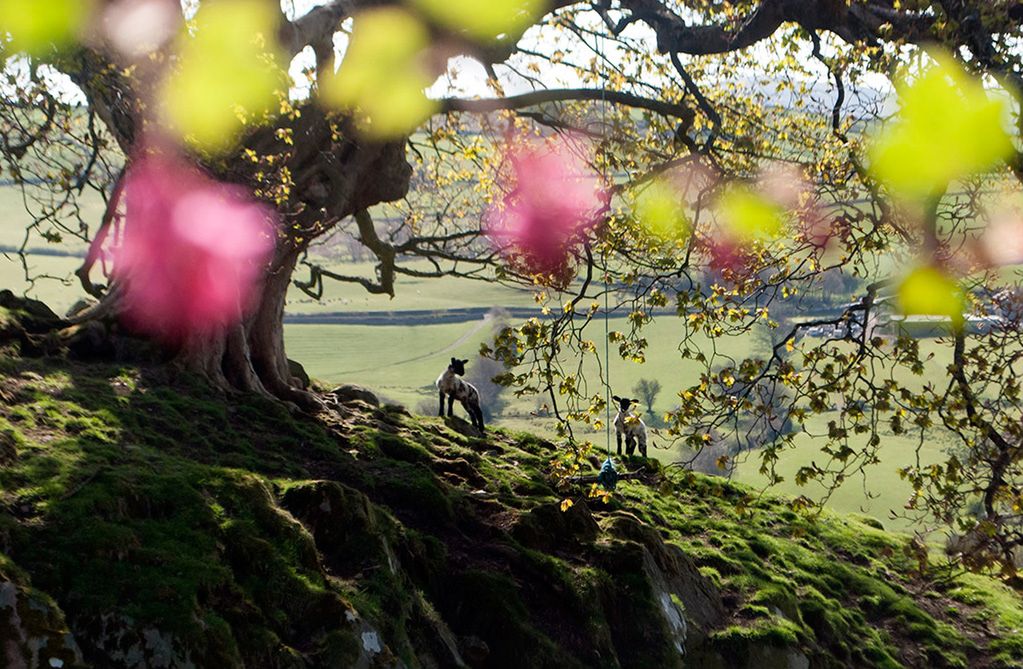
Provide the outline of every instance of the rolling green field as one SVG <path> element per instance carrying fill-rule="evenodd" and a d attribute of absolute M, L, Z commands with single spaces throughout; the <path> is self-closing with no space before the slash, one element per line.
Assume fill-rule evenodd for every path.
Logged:
<path fill-rule="evenodd" d="M 451 324 L 410 326 L 321 325 L 289 324 L 284 327 L 289 356 L 301 362 L 311 376 L 329 384 L 348 382 L 371 387 L 386 400 L 415 408 L 420 400 L 435 398 L 434 381 L 452 356 L 467 358 L 473 357 L 490 331 L 481 321 Z"/>
<path fill-rule="evenodd" d="M 57 313 L 64 313 L 83 293 L 73 273 L 81 264 L 81 258 L 54 256 L 32 255 L 26 257 L 29 269 L 33 276 L 47 275 L 55 278 L 38 279 L 31 288 L 25 278 L 25 273 L 20 259 L 15 253 L 0 254 L 0 289 L 7 288 L 18 294 L 25 294 L 45 302 Z"/>
<path fill-rule="evenodd" d="M 898 468 L 917 464 L 926 465 L 939 461 L 952 442 L 932 431 L 922 443 L 918 434 L 914 436 L 883 434 L 880 453 L 881 463 L 864 468 L 864 476 L 852 476 L 828 499 L 828 505 L 845 513 L 863 513 L 883 522 L 885 529 L 910 532 L 921 528 L 908 519 L 892 515 L 901 512 L 912 491 L 909 485 L 897 475 Z M 785 479 L 773 488 L 772 492 L 790 495 L 804 495 L 818 500 L 825 492 L 822 486 L 812 483 L 805 486 L 795 485 L 795 474 L 799 467 L 814 460 L 822 464 L 826 458 L 819 450 L 821 442 L 808 435 L 799 435 L 793 449 L 786 452 L 776 470 Z M 766 485 L 767 477 L 759 472 L 760 462 L 755 450 L 743 454 L 733 477 L 737 481 L 760 487 Z M 815 418 L 809 429 L 815 432 L 825 429 L 829 415 L 825 414 Z"/>

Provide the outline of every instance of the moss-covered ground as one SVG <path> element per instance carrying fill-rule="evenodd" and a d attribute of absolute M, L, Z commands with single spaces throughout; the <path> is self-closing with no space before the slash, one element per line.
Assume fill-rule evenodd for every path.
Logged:
<path fill-rule="evenodd" d="M 650 467 L 643 482 L 626 482 L 607 503 L 587 499 L 585 487 L 555 490 L 546 476 L 555 447 L 531 434 L 494 431 L 482 440 L 461 422 L 414 416 L 399 408 L 353 404 L 315 417 L 291 414 L 282 404 L 254 397 L 225 397 L 164 369 L 0 355 L 0 565 L 57 602 L 89 663 L 105 667 L 115 648 L 146 647 L 145 637 L 168 639 L 169 652 L 200 666 L 350 666 L 367 647 L 351 619 L 358 617 L 384 638 L 388 650 L 376 656 L 427 667 L 426 656 L 442 666 L 454 646 L 468 665 L 497 667 L 676 666 L 643 562 L 652 553 L 661 567 L 686 555 L 720 594 L 723 614 L 698 637 L 690 631 L 687 666 L 748 666 L 755 648 L 797 649 L 816 667 L 1023 667 L 1023 604 L 1019 591 L 983 575 L 955 575 L 923 563 L 904 536 L 888 534 L 867 519 L 797 513 L 786 501 L 701 475 L 665 475 L 656 463 L 628 462 L 630 468 Z M 566 497 L 576 503 L 567 513 L 559 509 Z"/>

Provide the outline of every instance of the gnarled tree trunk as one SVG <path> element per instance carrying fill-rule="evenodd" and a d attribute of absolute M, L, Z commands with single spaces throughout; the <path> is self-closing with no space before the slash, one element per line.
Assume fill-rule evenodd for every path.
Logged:
<path fill-rule="evenodd" d="M 295 114 L 252 132 L 232 154 L 214 162 L 195 162 L 217 179 L 242 185 L 270 200 L 278 213 L 276 249 L 242 321 L 224 331 L 191 335 L 180 347 L 174 361 L 192 372 L 207 378 L 214 387 L 256 392 L 301 404 L 309 404 L 313 399 L 293 383 L 284 349 L 283 318 L 287 294 L 298 259 L 312 241 L 327 233 L 343 219 L 379 203 L 401 199 L 408 191 L 412 170 L 405 156 L 405 139 L 381 143 L 361 141 L 348 118 L 325 111 L 311 101 Z M 139 132 L 136 85 L 94 52 L 82 51 L 75 81 L 88 95 L 90 104 L 104 121 L 129 161 L 140 139 Z M 117 311 L 117 286 L 106 292 L 106 300 L 96 312 L 108 316 Z"/>

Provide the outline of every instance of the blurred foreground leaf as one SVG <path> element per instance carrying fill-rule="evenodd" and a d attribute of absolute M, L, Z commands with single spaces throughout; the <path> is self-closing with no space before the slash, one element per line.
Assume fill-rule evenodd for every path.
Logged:
<path fill-rule="evenodd" d="M 691 226 L 685 211 L 685 203 L 681 193 L 669 183 L 660 178 L 647 185 L 635 196 L 634 211 L 637 218 L 647 231 L 662 241 L 684 242 L 690 236 Z"/>
<path fill-rule="evenodd" d="M 34 56 L 40 55 L 55 47 L 60 47 L 74 42 L 90 13 L 93 4 L 91 0 L 0 0 L 0 33 L 9 33 L 11 40 L 10 47 L 12 52 L 24 52 Z"/>
<path fill-rule="evenodd" d="M 416 0 L 416 4 L 434 19 L 455 31 L 463 31 L 475 39 L 493 41 L 503 36 L 516 37 L 536 20 L 541 12 L 544 3 L 540 0 L 489 0 L 482 2 L 475 0 Z"/>
<path fill-rule="evenodd" d="M 234 146 L 240 133 L 248 125 L 273 113 L 278 102 L 276 93 L 287 88 L 279 64 L 280 53 L 276 41 L 276 15 L 272 6 L 258 0 L 221 0 L 214 3 L 203 3 L 195 17 L 194 36 L 183 35 L 179 41 L 179 67 L 169 76 L 161 92 L 162 111 L 169 126 L 184 139 L 209 153 L 221 153 Z"/>
<path fill-rule="evenodd" d="M 895 123 L 879 137 L 871 149 L 871 168 L 876 177 L 893 189 L 911 197 L 926 197 L 956 179 L 990 169 L 1013 150 L 1012 143 L 1005 130 L 1006 106 L 1005 101 L 990 97 L 981 82 L 971 77 L 949 57 L 941 56 L 914 81 L 900 87 L 901 109 Z"/>
<path fill-rule="evenodd" d="M 426 28 L 411 15 L 399 9 L 386 8 L 366 11 L 358 15 L 349 45 L 339 71 L 324 83 L 323 96 L 327 103 L 356 113 L 359 127 L 364 134 L 375 139 L 390 139 L 400 137 L 412 131 L 434 111 L 436 103 L 426 97 L 424 90 L 433 82 L 425 63 L 426 51 L 430 43 Z"/>
<path fill-rule="evenodd" d="M 896 299 L 899 310 L 906 315 L 947 316 L 956 328 L 962 326 L 965 307 L 965 296 L 956 281 L 938 269 L 930 266 L 923 266 L 915 269 L 907 275 L 899 286 Z"/>
<path fill-rule="evenodd" d="M 772 239 L 781 233 L 784 221 L 784 211 L 780 206 L 764 197 L 746 188 L 737 186 L 728 190 L 722 197 L 719 203 L 719 213 L 726 227 L 727 232 L 737 241 L 747 243 L 757 240 Z"/>

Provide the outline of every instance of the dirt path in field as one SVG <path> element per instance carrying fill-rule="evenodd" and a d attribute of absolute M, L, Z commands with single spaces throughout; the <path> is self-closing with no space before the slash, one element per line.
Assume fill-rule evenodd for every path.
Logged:
<path fill-rule="evenodd" d="M 491 317 L 488 313 L 470 329 L 454 341 L 441 349 L 385 365 L 375 365 L 371 367 L 353 370 L 346 370 L 337 374 L 352 374 L 398 366 L 415 362 L 428 358 L 444 354 L 456 349 L 470 339 L 491 322 Z"/>

